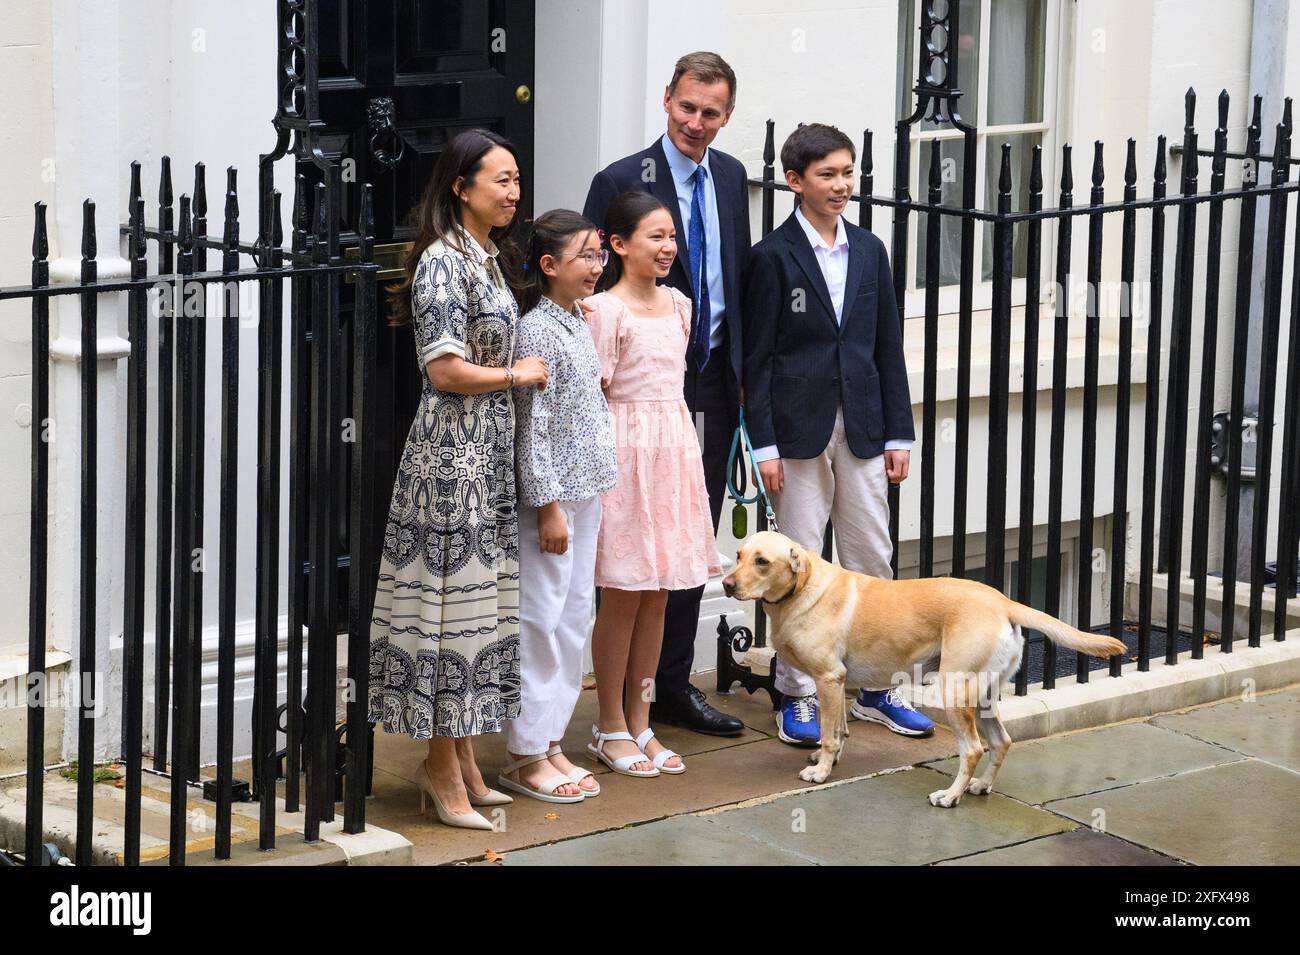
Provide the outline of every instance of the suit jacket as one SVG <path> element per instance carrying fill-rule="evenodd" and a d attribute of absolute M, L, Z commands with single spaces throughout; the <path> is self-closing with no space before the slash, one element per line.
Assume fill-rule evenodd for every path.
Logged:
<path fill-rule="evenodd" d="M 742 337 L 741 277 L 751 246 L 746 172 L 740 160 L 710 147 L 709 162 L 718 208 L 725 304 L 723 319 L 727 334 L 724 346 L 729 350 L 726 359 L 731 370 L 728 383 L 733 397 L 742 379 L 743 342 Z M 687 232 L 682 223 L 676 186 L 660 138 L 645 149 L 611 164 L 593 177 L 584 208 L 584 215 L 604 230 L 606 210 L 614 197 L 625 191 L 646 191 L 657 197 L 671 212 L 676 227 L 678 254 L 665 281 L 694 301 L 687 246 Z M 699 317 L 692 315 L 693 329 Z M 713 354 L 710 363 L 720 356 Z"/>
<path fill-rule="evenodd" d="M 794 214 L 752 248 L 744 276 L 744 374 L 746 422 L 755 448 L 776 444 L 782 457 L 805 459 L 817 456 L 826 449 L 841 405 L 848 446 L 856 457 L 869 458 L 883 453 L 886 439 L 914 439 L 913 415 L 903 351 L 900 320 L 887 253 L 879 237 L 846 221 L 849 255 L 842 320 L 837 323 L 829 292 L 814 251 Z"/>

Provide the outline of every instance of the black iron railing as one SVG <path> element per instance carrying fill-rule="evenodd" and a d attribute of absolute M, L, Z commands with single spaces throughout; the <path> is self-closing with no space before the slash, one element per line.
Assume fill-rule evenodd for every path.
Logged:
<path fill-rule="evenodd" d="M 871 130 L 863 138 L 857 222 L 870 230 L 876 207 L 892 209 L 892 275 L 905 335 L 923 335 L 918 574 L 935 573 L 935 514 L 952 507 L 951 574 L 967 575 L 975 224 L 992 225 L 991 375 L 989 379 L 985 581 L 1003 590 L 1008 504 L 1012 295 L 1015 237 L 1025 235 L 1024 378 L 1020 418 L 1017 580 L 1012 594 L 1029 603 L 1035 495 L 1047 484 L 1047 590 L 1042 609 L 1060 616 L 1064 468 L 1079 468 L 1080 485 L 1076 623 L 1082 629 L 1104 629 L 1119 638 L 1136 628 L 1136 669 L 1148 670 L 1152 647 L 1154 575 L 1167 574 L 1164 649 L 1165 663 L 1176 664 L 1180 645 L 1203 657 L 1211 534 L 1223 539 L 1221 652 L 1233 651 L 1239 506 L 1245 481 L 1252 486 L 1247 643 L 1259 646 L 1265 584 L 1275 578 L 1273 638 L 1285 637 L 1288 598 L 1295 596 L 1300 495 L 1300 270 L 1285 254 L 1289 198 L 1300 186 L 1290 181 L 1292 110 L 1287 98 L 1270 157 L 1260 153 L 1261 99 L 1255 96 L 1245 152 L 1228 152 L 1228 93 L 1220 93 L 1213 150 L 1198 149 L 1194 91 L 1187 90 L 1182 145 L 1167 150 L 1165 136 L 1158 137 L 1150 198 L 1137 199 L 1136 141 L 1128 139 L 1121 201 L 1106 202 L 1103 143 L 1094 143 L 1088 202 L 1075 206 L 1071 146 L 1062 146 L 1059 203 L 1043 207 L 1042 146 L 1033 147 L 1027 208 L 1013 210 L 1011 146 L 1002 145 L 995 211 L 976 209 L 976 130 L 960 116 L 956 43 L 949 49 L 942 38 L 958 35 L 958 4 L 923 2 L 916 111 L 896 123 L 893 197 L 875 195 Z M 936 448 L 941 223 L 955 219 L 960 229 L 955 452 L 951 500 L 939 499 Z M 1103 238 L 1106 216 L 1119 217 L 1121 233 L 1118 360 L 1114 441 L 1098 446 Z M 941 204 L 940 149 L 931 150 L 925 201 L 912 200 L 910 185 L 911 126 L 927 117 L 963 132 L 964 148 L 961 206 Z M 1082 430 L 1072 435 L 1066 425 L 1067 351 L 1074 223 L 1086 216 L 1086 301 Z M 1048 473 L 1036 468 L 1040 298 L 1045 237 L 1056 242 Z M 1144 418 L 1132 422 L 1133 296 L 1139 213 L 1150 217 Z M 1251 322 L 1254 218 L 1262 201 L 1267 221 L 1260 371 L 1255 394 L 1247 393 L 1247 337 Z M 1217 356 L 1224 212 L 1230 202 L 1239 212 L 1232 354 Z M 1109 620 L 1098 621 L 1092 609 L 1094 525 L 1099 504 L 1109 503 L 1113 519 L 1105 570 L 1109 575 Z M 925 256 L 924 318 L 904 323 L 911 215 L 919 214 L 917 246 Z M 768 120 L 762 176 L 748 181 L 760 193 L 762 234 L 773 230 L 775 194 L 790 189 L 776 179 L 774 123 Z M 1127 562 L 1129 454 L 1135 426 L 1142 450 L 1137 566 Z M 1164 313 L 1166 211 L 1177 213 L 1171 307 Z M 1211 479 L 1216 472 L 1226 481 L 1227 513 L 1222 529 L 1210 526 Z M 1211 419 L 1219 367 L 1231 369 L 1231 410 Z M 1282 285 L 1288 266 L 1291 274 L 1288 355 L 1281 355 Z M 1281 501 L 1270 500 L 1274 430 L 1281 432 Z M 1178 632 L 1184 578 L 1194 581 L 1191 634 Z M 1035 635 L 1042 648 L 1043 687 L 1055 686 L 1056 647 Z M 1189 564 L 1182 563 L 1187 532 L 1186 463 L 1194 446 Z M 1198 271 L 1197 218 L 1203 208 L 1210 217 L 1203 272 Z M 1097 501 L 1096 473 L 1107 466 L 1113 470 L 1113 500 Z M 1167 197 L 1166 152 L 1182 159 L 1176 195 Z M 1124 620 L 1126 586 L 1138 580 L 1138 619 Z M 1197 282 L 1204 283 L 1203 325 L 1193 326 L 1193 299 Z M 1241 161 L 1241 187 L 1224 188 L 1228 160 Z M 897 573 L 899 501 L 897 487 L 890 490 Z M 1200 156 L 1211 158 L 1210 191 L 1199 192 Z M 1200 346 L 1200 378 L 1192 401 L 1191 354 Z M 1015 684 L 1017 695 L 1028 691 L 1028 651 Z M 1079 653 L 1075 671 L 1079 682 L 1088 681 L 1089 659 Z M 1279 368 L 1287 377 L 1280 414 L 1275 414 Z M 720 662 L 731 650 L 725 622 L 720 627 Z M 1243 467 L 1243 446 L 1254 442 L 1254 466 Z M 762 646 L 766 623 L 760 613 L 754 638 Z M 1168 351 L 1162 410 L 1161 355 Z M 1119 677 L 1124 661 L 1115 656 L 1108 672 Z M 1274 528 L 1278 540 L 1270 563 L 1268 537 Z M 1272 172 L 1264 184 L 1257 182 L 1261 162 Z M 1296 254 L 1300 256 L 1300 215 L 1296 216 Z M 733 679 L 727 666 L 719 687 Z"/>
<path fill-rule="evenodd" d="M 91 709 L 107 676 L 95 672 L 96 630 L 97 532 L 124 534 L 124 591 L 121 761 L 125 775 L 124 863 L 140 863 L 145 617 L 154 621 L 154 750 L 150 772 L 170 776 L 170 865 L 185 864 L 190 784 L 199 782 L 216 804 L 215 857 L 230 858 L 233 797 L 236 584 L 252 575 L 256 591 L 251 797 L 260 801 L 259 848 L 275 847 L 276 776 L 285 776 L 285 812 L 298 812 L 300 752 L 306 751 L 305 839 L 316 840 L 342 795 L 345 832 L 364 831 L 372 736 L 366 717 L 369 621 L 379 556 L 372 507 L 354 506 L 350 514 L 347 617 L 349 686 L 346 727 L 336 727 L 337 546 L 334 489 L 344 474 L 344 418 L 352 418 L 349 466 L 353 502 L 369 501 L 375 493 L 372 390 L 375 371 L 378 267 L 373 263 L 374 198 L 370 184 L 359 185 L 355 258 L 345 258 L 339 237 L 344 186 L 338 165 L 325 158 L 316 144 L 316 0 L 280 0 L 275 149 L 259 158 L 257 241 L 241 242 L 236 169 L 228 169 L 221 238 L 208 236 L 205 166 L 196 164 L 192 195 L 181 195 L 177 222 L 169 157 L 160 160 L 156 226 L 147 227 L 139 162 L 131 164 L 126 236 L 129 278 L 98 280 L 94 202 L 83 204 L 81 280 L 51 286 L 45 204 L 36 204 L 31 285 L 0 289 L 0 300 L 29 300 L 32 317 L 31 575 L 28 662 L 26 860 L 41 865 L 43 830 L 46 662 L 50 386 L 49 303 L 55 296 L 78 295 L 81 315 L 81 508 L 78 754 L 75 862 L 89 865 L 93 849 L 95 721 Z M 205 323 L 221 322 L 220 440 L 217 562 L 218 646 L 216 779 L 202 780 L 199 771 L 202 610 L 204 526 Z M 240 288 L 257 287 L 257 501 L 255 562 L 237 563 Z M 97 322 L 100 298 L 111 293 L 126 296 L 129 336 L 126 447 L 101 448 L 96 425 Z M 121 528 L 100 527 L 95 494 L 99 455 L 125 452 L 125 515 Z M 280 547 L 284 285 L 289 284 L 288 546 Z M 296 175 L 290 247 L 282 248 L 281 195 L 274 185 L 274 163 L 291 152 L 319 181 Z M 148 362 L 157 361 L 157 511 L 147 515 Z M 278 703 L 279 575 L 287 570 L 287 699 Z M 153 608 L 145 605 L 145 552 L 151 526 L 157 552 Z M 356 276 L 351 328 L 340 321 L 341 278 Z M 218 314 L 206 314 L 207 289 L 214 284 L 223 290 Z M 156 340 L 149 340 L 147 311 L 152 303 L 158 320 Z M 305 707 L 301 684 L 305 629 L 308 676 Z M 343 381 L 344 350 L 351 352 L 352 381 Z M 219 270 L 209 268 L 208 250 L 221 253 Z M 276 746 L 280 712 L 288 743 Z"/>
<path fill-rule="evenodd" d="M 993 224 L 992 375 L 989 384 L 989 446 L 985 573 L 990 584 L 1004 590 L 1005 538 L 1000 529 L 1017 528 L 1019 556 L 1032 554 L 1036 480 L 1048 482 L 1048 613 L 1060 613 L 1063 472 L 1067 439 L 1081 447 L 1076 622 L 1092 629 L 1092 560 L 1097 468 L 1113 468 L 1112 537 L 1109 548 L 1110 632 L 1123 637 L 1126 582 L 1133 573 L 1139 581 L 1138 668 L 1147 670 L 1151 656 L 1153 575 L 1167 573 L 1167 629 L 1177 626 L 1184 576 L 1193 579 L 1191 656 L 1203 656 L 1210 525 L 1210 483 L 1214 473 L 1212 421 L 1190 422 L 1191 408 L 1212 409 L 1216 377 L 1223 206 L 1239 203 L 1242 236 L 1251 236 L 1258 202 L 1268 203 L 1269 237 L 1265 247 L 1264 344 L 1255 422 L 1244 418 L 1246 347 L 1251 307 L 1252 243 L 1244 237 L 1238 253 L 1230 415 L 1225 438 L 1227 503 L 1223 540 L 1222 652 L 1233 650 L 1238 506 L 1245 478 L 1256 486 L 1252 519 L 1248 644 L 1260 644 L 1262 597 L 1270 577 L 1282 579 L 1275 591 L 1274 639 L 1285 637 L 1287 598 L 1295 595 L 1296 547 L 1297 459 L 1300 295 L 1292 294 L 1287 356 L 1279 355 L 1288 201 L 1300 184 L 1289 182 L 1291 131 L 1290 99 L 1269 160 L 1260 157 L 1260 99 L 1256 98 L 1245 163 L 1269 162 L 1269 185 L 1257 185 L 1246 168 L 1242 187 L 1225 191 L 1227 93 L 1220 95 L 1216 149 L 1196 151 L 1195 94 L 1189 90 L 1178 196 L 1166 196 L 1166 138 L 1158 139 L 1151 198 L 1136 198 L 1136 142 L 1128 139 L 1122 201 L 1105 203 L 1104 151 L 1095 143 L 1088 204 L 1075 207 L 1071 148 L 1061 150 L 1061 198 L 1057 208 L 1044 209 L 1041 146 L 1033 150 L 1028 209 L 1011 210 L 1011 147 L 1002 146 L 997 213 L 940 205 L 940 151 L 931 151 L 927 203 L 912 201 L 906 183 L 890 197 L 872 195 L 871 132 L 863 136 L 862 189 L 857 200 L 859 225 L 870 229 L 874 207 L 893 208 L 893 275 L 903 320 L 910 213 L 925 214 L 918 246 L 935 263 L 943 217 Z M 1138 568 L 1126 567 L 1134 318 L 1132 302 L 1140 209 L 1151 216 L 1147 366 L 1144 409 Z M 935 565 L 937 373 L 940 269 L 928 267 L 924 281 L 922 426 L 920 430 L 919 574 L 931 576 Z M 1118 330 L 1117 414 L 1111 446 L 1097 445 L 1103 217 L 1121 217 L 1121 255 Z M 971 263 L 963 254 L 958 330 L 958 373 L 952 545 L 954 574 L 966 573 L 966 479 L 970 469 Z M 1008 523 L 1008 442 L 1013 242 L 1018 229 L 1027 233 L 1018 521 Z M 1087 216 L 1086 297 L 1082 431 L 1066 433 L 1066 377 L 1071 259 L 1074 217 Z M 1049 474 L 1035 473 L 1043 222 L 1054 222 L 1056 247 Z M 774 195 L 789 188 L 774 181 L 774 125 L 768 120 L 763 177 L 749 180 L 761 192 L 764 235 L 774 227 Z M 1169 322 L 1164 320 L 1165 209 L 1176 209 L 1178 217 Z M 1269 491 L 1274 429 L 1282 433 L 1282 500 L 1271 506 Z M 1197 274 L 1196 216 L 1208 206 L 1209 226 L 1203 276 Z M 1206 305 L 1199 339 L 1193 341 L 1192 300 L 1196 279 L 1204 283 Z M 1213 157 L 1209 192 L 1197 192 L 1198 155 Z M 1160 411 L 1162 333 L 1169 337 L 1164 418 Z M 1195 446 L 1190 530 L 1187 526 L 1186 459 Z M 1013 594 L 1030 593 L 1030 561 L 1021 559 Z M 1242 471 L 1243 444 L 1257 438 L 1255 469 Z M 1046 644 L 1043 686 L 1054 685 L 1054 647 Z M 1201 352 L 1196 405 L 1191 400 L 1191 354 Z M 907 170 L 906 122 L 900 124 L 897 169 Z M 1287 376 L 1280 417 L 1274 418 L 1280 364 Z M 1274 525 L 1278 535 L 1277 557 L 1268 561 L 1268 537 Z M 1178 641 L 1165 640 L 1166 663 L 1177 663 Z M 1183 543 L 1191 530 L 1190 563 L 1184 575 Z M 898 504 L 893 494 L 893 532 L 897 555 Z M 1080 682 L 1088 681 L 1087 658 L 1076 669 Z M 1117 677 L 1123 661 L 1114 658 L 1110 668 Z M 1291 261 L 1292 288 L 1300 274 Z M 1017 691 L 1026 692 L 1023 668 Z"/>

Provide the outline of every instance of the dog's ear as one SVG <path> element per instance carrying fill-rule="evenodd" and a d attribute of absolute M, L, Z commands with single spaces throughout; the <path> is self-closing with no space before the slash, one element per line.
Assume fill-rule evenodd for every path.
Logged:
<path fill-rule="evenodd" d="M 806 556 L 798 545 L 792 544 L 790 549 L 789 560 L 791 571 L 797 575 L 803 571 L 807 565 L 807 560 Z"/>

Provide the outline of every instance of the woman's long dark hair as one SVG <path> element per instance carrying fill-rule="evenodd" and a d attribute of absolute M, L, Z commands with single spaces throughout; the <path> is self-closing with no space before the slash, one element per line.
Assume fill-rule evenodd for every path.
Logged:
<path fill-rule="evenodd" d="M 610 251 L 609 260 L 597 284 L 597 290 L 606 291 L 619 281 L 623 273 L 622 259 L 613 249 L 610 239 L 614 234 L 626 241 L 630 239 L 646 216 L 657 210 L 667 208 L 661 201 L 649 193 L 638 191 L 628 191 L 617 195 L 611 202 L 606 211 L 604 244 Z"/>
<path fill-rule="evenodd" d="M 596 231 L 595 225 L 583 215 L 567 209 L 556 209 L 544 213 L 534 221 L 525 252 L 525 270 L 521 286 L 517 294 L 521 316 L 533 309 L 547 291 L 549 283 L 540 266 L 541 258 L 547 254 L 558 260 L 574 236 Z"/>
<path fill-rule="evenodd" d="M 441 238 L 463 254 L 467 254 L 458 234 L 462 225 L 462 203 L 451 188 L 458 178 L 464 177 L 464 186 L 468 186 L 481 169 L 484 156 L 498 146 L 509 151 L 518 164 L 518 154 L 513 144 L 498 134 L 486 129 L 476 128 L 461 132 L 448 142 L 439 156 L 421 200 L 408 216 L 407 225 L 414 229 L 415 237 L 405 263 L 405 275 L 401 282 L 387 290 L 391 308 L 390 326 L 399 327 L 411 322 L 411 288 L 417 266 L 424 250 Z M 517 210 L 516 215 L 507 226 L 492 228 L 488 234 L 499 250 L 497 261 L 508 284 L 513 291 L 520 288 L 518 263 L 519 255 L 512 238 L 518 216 Z"/>

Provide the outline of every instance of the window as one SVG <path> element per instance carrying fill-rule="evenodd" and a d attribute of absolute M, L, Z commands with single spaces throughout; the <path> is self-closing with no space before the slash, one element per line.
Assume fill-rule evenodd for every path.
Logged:
<path fill-rule="evenodd" d="M 1012 209 L 1028 209 L 1030 172 L 1033 146 L 1043 145 L 1044 205 L 1054 205 L 1056 146 L 1053 138 L 1060 0 L 952 0 L 959 3 L 958 86 L 963 92 L 957 103 L 957 114 L 976 129 L 976 207 L 996 210 L 1001 144 L 1011 144 Z M 961 222 L 956 217 L 942 216 L 938 263 L 925 261 L 926 214 L 911 216 L 907 315 L 921 314 L 928 268 L 939 268 L 940 312 L 956 311 L 960 270 Z M 928 195 L 928 171 L 934 149 L 939 150 L 942 174 L 941 201 L 943 205 L 961 206 L 964 135 L 949 124 L 922 119 L 911 127 L 910 176 L 912 197 L 923 201 Z M 900 0 L 897 116 L 908 116 L 915 110 L 915 55 L 921 0 Z M 987 308 L 991 304 L 992 254 L 992 224 L 979 223 L 974 231 L 974 308 Z M 1023 304 L 1028 230 L 1015 230 L 1013 303 Z M 1045 235 L 1043 263 L 1050 263 Z"/>
<path fill-rule="evenodd" d="M 1039 609 L 1046 608 L 1047 588 L 1047 568 L 1048 560 L 1046 556 L 1031 558 L 1030 571 L 1030 592 L 1027 599 L 1019 594 L 1019 560 L 1010 560 L 1004 566 L 1004 592 L 1012 599 Z M 986 567 L 980 566 L 967 569 L 962 578 L 982 583 L 986 583 Z"/>
<path fill-rule="evenodd" d="M 1049 587 L 1046 525 L 1035 526 L 1034 541 L 1030 562 L 1030 588 L 1026 599 L 1018 594 L 1019 559 L 1015 530 L 1008 532 L 1006 544 L 1007 551 L 1003 569 L 1003 592 L 1012 599 L 1046 610 Z M 1060 544 L 1060 574 L 1056 589 L 1057 617 L 1068 622 L 1075 620 L 1078 581 L 1077 560 L 1078 544 L 1077 527 L 1072 521 L 1062 524 L 1062 538 Z M 986 582 L 985 551 L 985 534 L 976 532 L 967 535 L 965 570 L 961 577 L 982 583 Z M 953 577 L 952 556 L 953 537 L 936 535 L 932 575 L 936 577 Z M 899 579 L 912 579 L 919 575 L 919 540 L 899 542 Z M 1102 606 L 1097 602 L 1099 578 L 1094 575 L 1094 607 Z M 1101 612 L 1095 609 L 1094 616 Z"/>

